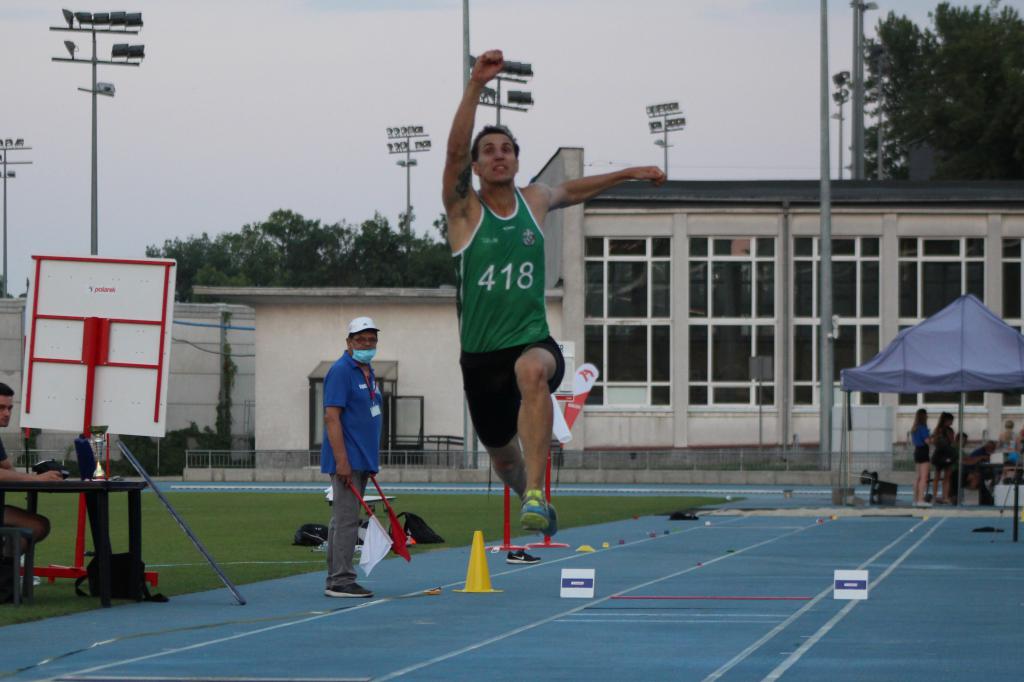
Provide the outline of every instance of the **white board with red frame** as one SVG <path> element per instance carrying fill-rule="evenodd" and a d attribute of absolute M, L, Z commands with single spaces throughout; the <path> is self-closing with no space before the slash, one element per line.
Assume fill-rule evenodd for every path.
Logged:
<path fill-rule="evenodd" d="M 160 259 L 123 259 L 35 255 L 29 284 L 20 426 L 88 433 L 92 425 L 105 425 L 110 433 L 161 437 L 165 434 L 168 381 L 176 267 L 175 261 Z"/>

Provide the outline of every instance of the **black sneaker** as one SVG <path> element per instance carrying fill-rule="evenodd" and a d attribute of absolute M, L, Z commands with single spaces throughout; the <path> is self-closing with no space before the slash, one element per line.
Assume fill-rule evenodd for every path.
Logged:
<path fill-rule="evenodd" d="M 368 598 L 373 597 L 373 592 L 366 589 L 356 583 L 337 588 L 327 588 L 324 592 L 324 596 L 335 598 Z"/>
<path fill-rule="evenodd" d="M 511 551 L 507 554 L 506 561 L 507 564 L 532 564 L 540 562 L 540 558 L 529 554 L 522 550 Z"/>

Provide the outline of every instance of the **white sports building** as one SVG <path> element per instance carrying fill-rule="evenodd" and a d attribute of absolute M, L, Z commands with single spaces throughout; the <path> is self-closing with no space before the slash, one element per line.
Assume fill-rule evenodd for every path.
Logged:
<path fill-rule="evenodd" d="M 576 433 L 573 449 L 669 449 L 767 444 L 819 442 L 817 277 L 819 224 L 818 181 L 685 181 L 656 188 L 639 182 L 620 186 L 585 204 L 553 213 L 545 223 L 549 320 L 554 337 L 573 345 L 575 365 L 590 360 L 602 371 Z M 972 293 L 1014 327 L 1023 325 L 1024 252 L 1024 182 L 959 182 L 845 181 L 832 183 L 833 287 L 840 334 L 834 344 L 836 372 L 869 360 L 904 327 L 916 324 L 963 293 Z M 195 291 L 222 301 L 252 305 L 256 311 L 255 428 L 257 450 L 318 447 L 321 426 L 318 388 L 326 368 L 344 349 L 344 324 L 355 315 L 371 315 L 382 329 L 376 367 L 394 400 L 389 426 L 396 436 L 462 436 L 465 430 L 453 289 L 286 289 L 199 287 Z M 1003 418 L 1024 422 L 1021 396 L 968 394 L 964 428 L 974 440 L 999 432 Z M 957 395 L 854 395 L 858 404 L 887 406 L 894 419 L 893 440 L 903 440 L 916 407 L 955 411 Z M 534 180 L 551 184 L 583 175 L 583 149 L 562 148 L 550 160 Z M 751 379 L 751 357 L 766 357 L 774 378 L 761 383 L 759 410 L 757 385 Z"/>

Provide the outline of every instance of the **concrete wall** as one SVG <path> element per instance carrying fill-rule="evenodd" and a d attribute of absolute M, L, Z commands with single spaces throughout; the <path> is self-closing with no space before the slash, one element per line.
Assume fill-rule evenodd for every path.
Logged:
<path fill-rule="evenodd" d="M 203 327 L 174 324 L 171 331 L 172 339 L 168 391 L 167 430 L 186 428 L 193 421 L 201 428 L 215 426 L 220 377 L 220 329 L 211 326 Z M 9 427 L 0 433 L 8 448 L 22 450 L 21 438 L 18 434 L 22 386 L 25 299 L 0 299 L 0 380 L 15 389 L 15 411 Z M 245 330 L 230 330 L 225 332 L 238 370 L 232 395 L 233 433 L 244 436 L 247 424 L 251 432 L 253 419 L 255 352 L 255 332 Z M 174 318 L 176 322 L 193 322 L 205 325 L 220 325 L 222 311 L 231 314 L 230 324 L 243 327 L 254 325 L 254 311 L 247 306 L 223 304 L 179 304 L 175 305 Z M 37 441 L 39 449 L 63 451 L 71 446 L 72 434 L 44 431 Z"/>

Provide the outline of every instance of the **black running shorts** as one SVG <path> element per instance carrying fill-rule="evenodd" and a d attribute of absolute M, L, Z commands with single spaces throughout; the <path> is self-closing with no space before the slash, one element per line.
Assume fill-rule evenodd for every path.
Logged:
<path fill-rule="evenodd" d="M 565 373 L 565 362 L 557 343 L 549 336 L 541 341 L 483 353 L 461 353 L 460 360 L 465 393 L 473 425 L 480 440 L 485 446 L 498 447 L 505 445 L 516 435 L 519 406 L 521 399 L 514 371 L 516 361 L 527 349 L 539 347 L 551 352 L 556 362 L 556 370 L 548 383 L 551 393 L 559 386 Z"/>

